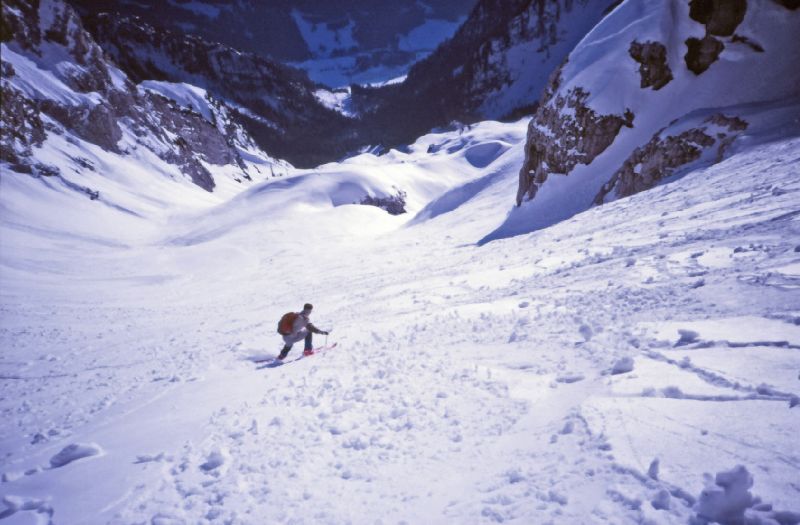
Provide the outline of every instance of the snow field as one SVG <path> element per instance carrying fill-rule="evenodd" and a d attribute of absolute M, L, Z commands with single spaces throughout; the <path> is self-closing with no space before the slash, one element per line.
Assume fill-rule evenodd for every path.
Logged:
<path fill-rule="evenodd" d="M 10 423 L 0 429 L 0 490 L 8 523 L 420 523 L 685 523 L 699 512 L 711 515 L 724 505 L 709 495 L 697 509 L 705 477 L 743 465 L 753 477 L 752 493 L 778 509 L 796 511 L 800 457 L 794 444 L 800 428 L 796 413 L 800 304 L 793 267 L 798 263 L 797 139 L 760 147 L 656 189 L 588 211 L 544 230 L 479 246 L 474 243 L 503 220 L 496 211 L 507 207 L 521 147 L 480 127 L 464 135 L 429 136 L 405 153 L 363 157 L 253 188 L 221 206 L 154 215 L 162 229 L 144 236 L 119 230 L 117 244 L 101 243 L 101 224 L 91 238 L 11 226 L 26 214 L 3 200 L 0 416 Z M 274 369 L 253 361 L 277 353 L 282 342 L 274 331 L 279 315 L 308 301 L 316 305 L 312 319 L 339 347 Z M 393 184 L 409 192 L 409 215 L 389 218 L 381 209 L 347 203 L 352 187 L 390 192 Z M 771 512 L 745 497 L 747 476 L 735 474 L 737 513 L 766 519 Z M 465 146 L 494 140 L 508 144 L 480 163 L 465 159 Z M 72 461 L 52 469 L 52 459 L 64 452 Z M 437 199 L 436 213 L 410 220 Z"/>

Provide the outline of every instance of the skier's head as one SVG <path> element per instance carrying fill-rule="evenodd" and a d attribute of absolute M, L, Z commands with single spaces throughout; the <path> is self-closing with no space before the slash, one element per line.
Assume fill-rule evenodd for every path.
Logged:
<path fill-rule="evenodd" d="M 302 313 L 306 316 L 309 316 L 313 309 L 313 305 L 309 303 L 306 303 L 303 308 L 303 309 Z"/>

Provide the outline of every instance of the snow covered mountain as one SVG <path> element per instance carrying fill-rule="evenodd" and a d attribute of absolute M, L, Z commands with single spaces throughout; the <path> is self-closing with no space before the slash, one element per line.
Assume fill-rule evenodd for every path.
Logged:
<path fill-rule="evenodd" d="M 528 231 L 565 218 L 592 205 L 634 194 L 695 167 L 719 161 L 737 146 L 800 133 L 800 63 L 794 50 L 800 29 L 800 12 L 797 3 L 772 0 L 745 0 L 726 2 L 627 0 L 601 21 L 577 46 L 564 65 L 555 72 L 529 127 L 525 161 L 521 169 L 516 203 L 533 200 L 509 217 L 505 232 Z"/>
<path fill-rule="evenodd" d="M 133 165 L 141 180 L 131 182 L 130 189 L 148 185 L 155 177 L 186 178 L 202 189 L 212 191 L 221 183 L 244 183 L 267 177 L 277 167 L 285 171 L 287 163 L 276 161 L 261 151 L 233 116 L 236 111 L 193 85 L 155 82 L 136 85 L 106 57 L 103 51 L 83 28 L 80 19 L 69 5 L 57 0 L 35 2 L 13 0 L 3 3 L 2 16 L 4 31 L 2 46 L 2 113 L 3 131 L 0 143 L 0 155 L 11 170 L 29 174 L 84 192 L 93 199 L 105 200 L 107 195 L 99 189 L 109 182 L 102 172 L 113 171 L 105 162 Z"/>
<path fill-rule="evenodd" d="M 84 14 L 103 12 L 126 16 L 136 16 L 148 24 L 179 33 L 190 34 L 268 59 L 289 63 L 306 71 L 313 80 L 334 88 L 352 84 L 385 81 L 404 74 L 409 66 L 429 53 L 443 40 L 452 35 L 471 8 L 475 0 L 397 0 L 390 2 L 378 2 L 366 0 L 340 0 L 321 2 L 313 0 L 237 0 L 233 1 L 203 0 L 159 2 L 129 2 L 117 0 L 74 0 Z"/>
<path fill-rule="evenodd" d="M 315 95 L 318 86 L 311 82 L 304 72 L 265 58 L 182 32 L 174 32 L 150 25 L 139 18 L 102 13 L 84 17 L 88 30 L 119 67 L 136 82 L 152 80 L 186 83 L 200 87 L 236 108 L 236 118 L 248 131 L 260 147 L 274 156 L 285 159 L 298 166 L 309 167 L 337 158 L 356 147 L 348 130 L 353 124 L 351 119 L 328 107 Z"/>
<path fill-rule="evenodd" d="M 406 143 L 435 127 L 446 126 L 455 121 L 468 123 L 484 119 L 517 118 L 533 112 L 551 74 L 586 33 L 592 29 L 616 2 L 612 0 L 518 0 L 508 1 L 480 0 L 453 37 L 444 43 L 431 55 L 413 66 L 404 82 L 376 88 L 353 86 L 353 105 L 366 121 L 367 136 L 379 136 L 384 144 Z"/>
<path fill-rule="evenodd" d="M 362 140 L 356 117 L 336 117 L 350 127 L 324 127 L 313 99 L 347 110 L 338 95 L 313 90 L 306 76 L 250 53 L 129 18 L 96 17 L 91 25 L 109 51 L 105 53 L 69 6 L 58 0 L 5 0 L 2 6 L 1 51 L 0 225 L 0 525 L 168 525 L 348 523 L 667 525 L 800 525 L 800 417 L 800 133 L 795 0 L 626 0 L 609 13 L 590 2 L 480 2 L 477 19 L 535 32 L 535 20 L 505 9 L 513 5 L 578 23 L 577 12 L 601 17 L 553 76 L 535 116 L 512 122 L 483 121 L 424 134 L 379 155 L 366 152 L 306 169 L 269 157 L 257 144 L 248 120 L 291 134 L 298 150 Z M 313 322 L 331 334 L 314 336 L 314 345 L 339 344 L 304 358 L 297 344 L 282 365 L 273 361 L 284 342 L 274 331 L 279 317 L 314 302 Z M 496 110 L 523 92 L 523 78 L 479 85 Z M 497 39 L 500 79 L 528 41 Z M 421 117 L 401 111 L 385 123 L 394 140 L 412 132 Z M 169 6 L 214 14 L 227 2 L 169 0 Z M 522 53 L 535 63 L 546 58 L 534 51 Z"/>

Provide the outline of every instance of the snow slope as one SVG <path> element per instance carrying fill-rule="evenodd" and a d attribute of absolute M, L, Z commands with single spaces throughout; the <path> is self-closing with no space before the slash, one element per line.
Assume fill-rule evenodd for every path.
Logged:
<path fill-rule="evenodd" d="M 367 154 L 254 186 L 223 203 L 198 189 L 189 206 L 174 198 L 130 213 L 49 188 L 38 178 L 2 175 L 0 197 L 0 416 L 0 490 L 3 524 L 36 523 L 587 523 L 704 523 L 730 506 L 730 515 L 797 524 L 800 462 L 797 446 L 800 355 L 800 235 L 798 219 L 800 140 L 783 140 L 742 150 L 727 160 L 646 192 L 586 211 L 547 229 L 478 246 L 475 242 L 497 227 L 517 181 L 526 123 L 483 123 L 467 130 L 425 136 L 409 148 L 379 157 Z M 296 361 L 296 347 L 283 367 L 267 366 L 282 344 L 274 331 L 279 315 L 307 301 L 315 303 L 313 320 L 340 345 L 330 352 Z M 407 214 L 392 216 L 376 206 L 352 205 L 364 196 L 388 196 L 404 191 Z M 704 494 L 704 474 L 726 471 Z"/>

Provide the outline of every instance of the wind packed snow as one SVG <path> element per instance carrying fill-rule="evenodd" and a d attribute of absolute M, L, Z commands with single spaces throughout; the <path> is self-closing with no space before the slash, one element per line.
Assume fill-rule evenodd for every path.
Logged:
<path fill-rule="evenodd" d="M 476 242 L 503 224 L 515 191 L 527 121 L 508 124 L 487 122 L 457 131 L 427 135 L 405 150 L 378 157 L 367 153 L 313 170 L 296 170 L 245 189 L 207 195 L 179 179 L 146 177 L 143 157 L 115 163 L 103 151 L 87 151 L 101 174 L 85 173 L 104 194 L 102 203 L 43 179 L 3 171 L 0 267 L 0 498 L 2 523 L 186 523 L 553 523 L 678 524 L 749 519 L 748 523 L 799 523 L 800 411 L 800 306 L 799 139 L 786 140 L 742 150 L 725 161 L 639 195 L 588 210 L 548 228 L 480 245 Z M 314 303 L 313 320 L 338 347 L 300 360 L 297 344 L 283 367 L 269 366 L 283 343 L 274 328 L 282 313 Z M 402 195 L 406 214 L 392 215 L 369 202 Z M 68 146 L 51 137 L 45 147 L 55 153 Z"/>

